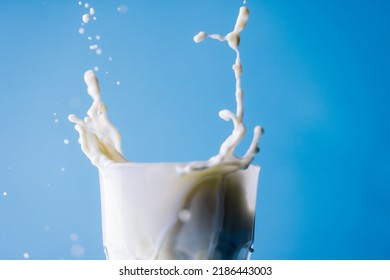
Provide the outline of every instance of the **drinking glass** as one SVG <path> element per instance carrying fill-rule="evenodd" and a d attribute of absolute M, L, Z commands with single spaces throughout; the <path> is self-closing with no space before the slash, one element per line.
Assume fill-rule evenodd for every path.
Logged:
<path fill-rule="evenodd" d="M 115 163 L 99 169 L 101 197 L 103 241 L 104 248 L 107 259 L 144 259 L 191 259 L 195 260 L 216 259 L 249 259 L 253 250 L 254 226 L 258 180 L 261 167 L 251 164 L 248 168 L 225 174 L 214 169 L 207 169 L 185 173 L 177 171 L 187 165 L 183 163 Z"/>

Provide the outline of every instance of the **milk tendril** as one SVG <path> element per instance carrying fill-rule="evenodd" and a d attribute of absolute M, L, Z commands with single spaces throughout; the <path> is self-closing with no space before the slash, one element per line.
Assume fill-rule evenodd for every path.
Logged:
<path fill-rule="evenodd" d="M 245 127 L 242 121 L 243 115 L 243 93 L 241 85 L 241 81 L 242 67 L 238 48 L 240 41 L 240 33 L 245 28 L 249 15 L 249 11 L 247 7 L 243 6 L 240 9 L 236 23 L 233 30 L 224 36 L 216 34 L 207 35 L 203 30 L 193 37 L 195 43 L 199 43 L 207 37 L 218 40 L 222 42 L 226 41 L 230 47 L 236 52 L 236 59 L 233 68 L 236 80 L 236 90 L 235 94 L 236 98 L 236 114 L 227 109 L 220 111 L 218 116 L 226 121 L 232 120 L 234 127 L 232 134 L 223 142 L 220 148 L 219 154 L 211 158 L 206 166 L 195 164 L 189 165 L 188 168 L 194 170 L 219 165 L 223 163 L 226 166 L 231 165 L 234 170 L 237 167 L 243 168 L 248 166 L 258 151 L 258 143 L 264 129 L 257 125 L 254 130 L 254 136 L 251 144 L 245 155 L 241 158 L 238 158 L 233 154 L 236 147 L 240 142 L 246 131 Z"/>

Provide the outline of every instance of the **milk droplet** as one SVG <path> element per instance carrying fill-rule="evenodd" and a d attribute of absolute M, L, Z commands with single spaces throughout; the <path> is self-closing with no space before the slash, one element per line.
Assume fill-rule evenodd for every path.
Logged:
<path fill-rule="evenodd" d="M 95 22 L 97 20 L 96 16 L 94 16 L 93 19 Z"/>
<path fill-rule="evenodd" d="M 109 57 L 108 60 L 109 61 L 111 62 L 113 59 L 112 57 Z"/>
<path fill-rule="evenodd" d="M 65 172 L 65 168 L 63 166 L 61 169 L 61 172 Z"/>
<path fill-rule="evenodd" d="M 95 13 L 95 9 L 92 7 L 91 6 L 89 13 L 90 15 L 94 15 Z"/>
<path fill-rule="evenodd" d="M 121 82 L 120 81 L 116 81 L 116 85 L 118 85 L 119 86 Z"/>
<path fill-rule="evenodd" d="M 124 4 L 120 5 L 117 9 L 118 12 L 124 14 L 128 12 L 128 6 Z"/>
<path fill-rule="evenodd" d="M 71 246 L 71 254 L 75 257 L 80 257 L 84 255 L 85 254 L 85 250 L 84 246 L 83 246 L 80 244 L 75 244 Z"/>
<path fill-rule="evenodd" d="M 79 236 L 75 233 L 71 233 L 73 234 L 70 234 L 70 240 L 75 242 L 75 241 L 79 240 Z"/>
<path fill-rule="evenodd" d="M 85 8 L 89 8 L 89 3 L 85 3 L 84 6 Z"/>
<path fill-rule="evenodd" d="M 90 45 L 90 47 L 88 47 L 92 50 L 94 50 L 98 48 L 98 45 L 94 44 L 95 45 Z"/>
<path fill-rule="evenodd" d="M 23 253 L 23 257 L 24 259 L 28 259 L 30 256 L 28 252 L 24 252 L 26 253 Z"/>
<path fill-rule="evenodd" d="M 196 35 L 193 38 L 193 40 L 197 43 L 199 43 L 205 39 L 207 35 L 205 32 L 202 31 L 200 32 Z"/>
<path fill-rule="evenodd" d="M 95 39 L 96 37 L 96 40 L 100 40 L 101 38 L 101 36 L 100 35 L 96 35 Z"/>
<path fill-rule="evenodd" d="M 60 120 L 56 118 L 54 121 L 56 123 L 60 122 L 58 121 Z"/>
<path fill-rule="evenodd" d="M 98 72 L 99 71 L 99 67 L 97 66 L 95 66 L 94 69 L 95 72 Z"/>
<path fill-rule="evenodd" d="M 82 17 L 82 19 L 84 23 L 88 23 L 90 18 L 90 15 L 88 14 L 84 14 Z"/>
<path fill-rule="evenodd" d="M 64 139 L 63 142 L 63 143 L 67 145 L 68 143 L 69 145 L 69 140 L 68 139 Z"/>
<path fill-rule="evenodd" d="M 7 196 L 9 194 L 7 192 L 3 192 L 3 196 Z"/>
<path fill-rule="evenodd" d="M 102 54 L 102 50 L 101 49 L 97 49 L 96 52 L 97 55 L 101 55 Z"/>
<path fill-rule="evenodd" d="M 92 37 L 90 36 L 87 37 L 88 40 L 92 40 Z"/>
<path fill-rule="evenodd" d="M 82 5 L 82 2 L 80 1 L 77 3 L 80 5 Z"/>
<path fill-rule="evenodd" d="M 85 33 L 85 29 L 81 27 L 81 29 L 80 27 L 78 31 L 80 34 L 84 34 Z"/>

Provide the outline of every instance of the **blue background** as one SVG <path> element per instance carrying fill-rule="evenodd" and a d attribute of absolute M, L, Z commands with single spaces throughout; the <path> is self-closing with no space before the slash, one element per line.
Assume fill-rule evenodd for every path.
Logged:
<path fill-rule="evenodd" d="M 86 92 L 82 74 L 88 69 L 99 66 L 98 76 L 110 119 L 121 130 L 125 157 L 130 160 L 145 162 L 205 160 L 216 154 L 222 141 L 230 134 L 232 127 L 218 118 L 218 110 L 226 108 L 235 109 L 233 71 L 234 53 L 224 44 L 209 39 L 197 46 L 191 38 L 200 31 L 223 34 L 232 30 L 241 2 L 237 0 L 159 1 L 89 1 L 96 10 L 97 20 L 85 25 L 86 34 L 80 35 L 81 17 L 87 10 L 76 1 L 4 1 L 0 2 L 0 114 L 1 124 L 0 197 L 0 259 L 104 259 L 102 246 L 98 173 L 81 151 L 77 141 L 78 135 L 66 118 L 71 112 L 83 117 L 91 101 Z M 237 154 L 242 154 L 251 141 L 253 127 L 258 124 L 266 129 L 260 144 L 261 151 L 253 162 L 262 166 L 258 197 L 254 259 L 390 259 L 390 85 L 389 80 L 390 50 L 390 1 L 366 0 L 320 1 L 298 0 L 293 1 L 247 0 L 251 18 L 242 36 L 240 48 L 242 54 L 245 121 L 248 132 Z M 101 46 L 103 53 L 98 56 L 88 48 L 95 41 Z"/>

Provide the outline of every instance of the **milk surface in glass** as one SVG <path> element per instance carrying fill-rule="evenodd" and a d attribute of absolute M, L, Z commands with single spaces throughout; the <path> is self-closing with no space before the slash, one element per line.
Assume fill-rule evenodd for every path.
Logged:
<path fill-rule="evenodd" d="M 258 150 L 258 142 L 263 130 L 259 127 L 255 127 L 252 143 L 243 157 L 235 157 L 234 150 L 246 132 L 242 119 L 243 115 L 241 79 L 242 67 L 238 47 L 240 40 L 240 33 L 245 27 L 249 14 L 248 7 L 242 6 L 233 30 L 225 36 L 214 34 L 208 35 L 203 31 L 193 37 L 196 44 L 208 37 L 227 43 L 236 52 L 236 59 L 233 66 L 236 82 L 236 113 L 223 109 L 219 115 L 224 120 L 233 122 L 234 128 L 231 135 L 223 142 L 217 155 L 204 162 L 176 163 L 136 163 L 126 160 L 122 154 L 120 134 L 107 117 L 106 107 L 101 99 L 98 81 L 93 70 L 88 70 L 83 76 L 93 102 L 87 113 L 87 117 L 81 119 L 74 115 L 69 116 L 80 136 L 79 141 L 83 152 L 99 170 L 101 197 L 104 250 L 108 259 L 248 259 L 252 251 L 257 188 L 260 167 L 250 164 Z"/>

